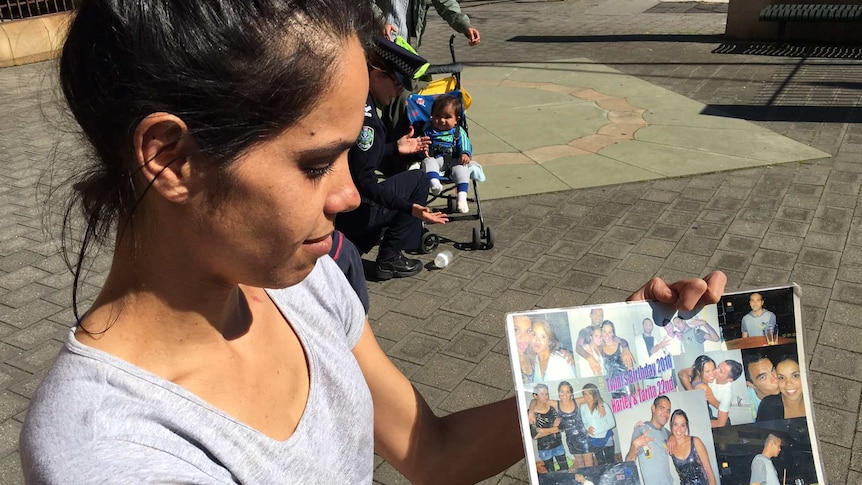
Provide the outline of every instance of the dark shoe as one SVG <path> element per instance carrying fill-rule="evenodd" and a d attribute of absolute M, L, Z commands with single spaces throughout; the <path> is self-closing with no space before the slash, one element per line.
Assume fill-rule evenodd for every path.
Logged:
<path fill-rule="evenodd" d="M 409 259 L 400 253 L 394 258 L 383 261 L 377 260 L 376 277 L 380 280 L 387 280 L 393 278 L 401 278 L 413 276 L 421 272 L 422 264 L 420 260 L 416 259 Z"/>

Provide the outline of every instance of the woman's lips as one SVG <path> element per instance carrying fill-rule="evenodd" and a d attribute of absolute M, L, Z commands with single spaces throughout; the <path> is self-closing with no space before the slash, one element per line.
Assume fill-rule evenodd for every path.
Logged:
<path fill-rule="evenodd" d="M 326 235 L 304 241 L 303 246 L 310 250 L 314 254 L 321 257 L 329 253 L 332 247 L 332 242 L 331 233 Z"/>

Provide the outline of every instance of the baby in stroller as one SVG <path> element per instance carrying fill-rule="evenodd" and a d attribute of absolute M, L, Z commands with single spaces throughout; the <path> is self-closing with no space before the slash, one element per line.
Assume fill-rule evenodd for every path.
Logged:
<path fill-rule="evenodd" d="M 470 170 L 468 166 L 471 160 L 472 150 L 471 144 L 466 132 L 460 123 L 463 110 L 462 103 L 459 97 L 451 94 L 443 94 L 436 97 L 432 105 L 430 120 L 426 122 L 422 129 L 423 135 L 430 137 L 430 144 L 426 151 L 427 156 L 423 161 L 424 170 L 430 177 L 430 191 L 435 195 L 439 195 L 442 191 L 441 177 L 444 172 L 455 184 L 457 192 L 457 210 L 461 213 L 469 212 L 467 199 L 470 177 Z"/>

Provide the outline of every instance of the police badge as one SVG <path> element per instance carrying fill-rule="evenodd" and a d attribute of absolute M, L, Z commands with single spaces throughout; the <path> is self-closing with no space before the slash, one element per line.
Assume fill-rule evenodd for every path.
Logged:
<path fill-rule="evenodd" d="M 366 151 L 370 149 L 373 144 L 374 140 L 374 128 L 367 126 L 363 126 L 359 134 L 357 141 L 357 145 L 362 151 Z"/>

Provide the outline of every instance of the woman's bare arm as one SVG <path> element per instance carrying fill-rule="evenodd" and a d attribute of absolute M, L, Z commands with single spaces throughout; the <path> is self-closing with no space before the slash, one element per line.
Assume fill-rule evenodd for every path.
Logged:
<path fill-rule="evenodd" d="M 513 398 L 487 405 L 454 413 L 441 418 L 434 414 L 424 399 L 403 374 L 396 368 L 378 345 L 370 325 L 366 322 L 364 331 L 353 352 L 362 370 L 374 401 L 375 451 L 414 483 L 474 483 L 499 473 L 524 457 L 524 453 L 516 405 Z"/>
<path fill-rule="evenodd" d="M 716 480 L 710 460 L 706 449 L 701 439 L 695 436 L 693 440 L 696 452 L 704 469 L 709 485 L 716 485 Z"/>

